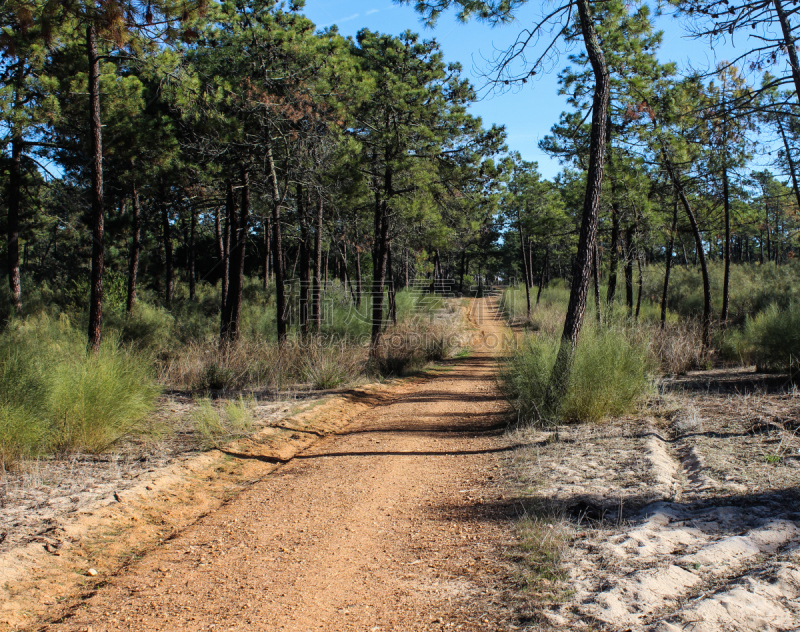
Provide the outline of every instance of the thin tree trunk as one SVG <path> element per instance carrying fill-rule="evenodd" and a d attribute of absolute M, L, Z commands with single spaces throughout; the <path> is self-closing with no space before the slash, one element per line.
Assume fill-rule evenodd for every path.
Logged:
<path fill-rule="evenodd" d="M 711 341 L 711 299 L 710 282 L 707 263 L 703 249 L 702 236 L 694 213 L 665 150 L 662 145 L 661 153 L 670 178 L 671 179 L 689 219 L 695 241 L 697 254 L 700 262 L 703 281 L 704 295 L 703 328 L 703 336 L 702 340 L 704 348 L 709 348 Z"/>
<path fill-rule="evenodd" d="M 387 275 L 389 283 L 388 291 L 389 293 L 389 306 L 390 316 L 393 323 L 396 327 L 397 323 L 396 295 L 392 262 L 392 254 L 391 243 L 388 247 L 387 258 Z"/>
<path fill-rule="evenodd" d="M 597 323 L 602 325 L 602 309 L 600 293 L 600 261 L 597 243 L 594 245 L 593 264 L 594 274 L 593 274 L 596 315 Z"/>
<path fill-rule="evenodd" d="M 127 301 L 126 309 L 128 314 L 132 314 L 137 297 L 137 279 L 141 246 L 140 209 L 140 202 L 139 198 L 138 187 L 134 184 L 132 192 L 132 223 L 131 230 L 132 234 L 129 267 Z"/>
<path fill-rule="evenodd" d="M 722 172 L 723 196 L 724 230 L 724 266 L 723 289 L 723 300 L 720 320 L 722 329 L 726 328 L 729 314 L 729 298 L 730 292 L 729 288 L 730 280 L 731 256 L 730 204 L 729 193 L 729 186 L 727 165 L 724 164 Z"/>
<path fill-rule="evenodd" d="M 190 220 L 189 247 L 189 299 L 193 302 L 196 298 L 196 224 L 197 222 L 196 211 L 193 207 L 190 211 L 191 215 Z"/>
<path fill-rule="evenodd" d="M 162 185 L 161 189 L 159 201 L 161 208 L 162 231 L 165 265 L 165 303 L 168 308 L 171 306 L 174 294 L 174 277 L 173 248 L 171 230 L 171 226 L 169 218 L 168 206 L 166 202 L 164 189 Z"/>
<path fill-rule="evenodd" d="M 522 260 L 524 271 L 524 279 L 526 295 L 526 312 L 527 320 L 530 321 L 531 317 L 531 305 L 530 288 L 531 280 L 529 277 L 529 268 L 527 254 L 527 250 L 525 244 L 525 239 L 520 216 L 518 211 L 518 226 L 521 250 L 522 252 Z"/>
<path fill-rule="evenodd" d="M 560 401 L 569 383 L 574 354 L 583 322 L 591 272 L 593 248 L 595 244 L 604 169 L 606 138 L 606 121 L 610 92 L 610 78 L 604 55 L 600 45 L 594 25 L 589 0 L 576 0 L 583 39 L 589 61 L 592 67 L 595 83 L 593 98 L 587 180 L 577 252 L 572 276 L 570 297 L 567 309 L 560 348 L 555 362 L 547 395 L 547 407 L 552 407 Z"/>
<path fill-rule="evenodd" d="M 22 177 L 21 170 L 21 162 L 23 146 L 22 139 L 15 126 L 12 144 L 12 156 L 10 165 L 8 187 L 7 247 L 8 281 L 15 313 L 20 314 L 22 310 L 20 265 L 19 258 L 19 223 L 21 200 Z"/>
<path fill-rule="evenodd" d="M 664 328 L 666 323 L 668 293 L 671 268 L 673 255 L 675 235 L 677 227 L 678 207 L 677 197 L 674 202 L 673 217 L 666 254 L 665 272 L 661 305 L 661 327 Z"/>
<path fill-rule="evenodd" d="M 609 314 L 613 313 L 618 275 L 620 220 L 620 212 L 615 203 L 612 203 L 612 225 L 611 240 L 609 256 L 609 275 L 608 279 L 606 300 Z"/>
<path fill-rule="evenodd" d="M 377 354 L 381 339 L 383 315 L 383 295 L 388 254 L 389 238 L 388 240 L 389 227 L 387 203 L 376 194 L 374 227 L 373 268 L 372 295 L 372 325 L 370 353 L 373 357 Z M 388 172 L 385 178 L 385 187 L 386 191 L 391 191 L 391 172 Z"/>
<path fill-rule="evenodd" d="M 302 336 L 307 336 L 309 329 L 309 273 L 308 222 L 306 212 L 308 206 L 307 201 L 307 193 L 305 193 L 302 186 L 298 183 L 297 188 L 297 202 L 301 233 L 299 246 L 297 255 L 300 265 L 299 310 L 299 322 Z"/>
<path fill-rule="evenodd" d="M 263 285 L 264 289 L 268 288 L 269 283 L 271 276 L 271 268 L 270 270 L 271 262 L 271 253 L 270 222 L 269 217 L 265 216 L 262 218 L 262 222 L 264 233 L 264 246 L 265 250 L 264 269 L 265 270 L 264 274 Z"/>
<path fill-rule="evenodd" d="M 634 317 L 634 321 L 638 321 L 640 311 L 642 295 L 643 283 L 643 268 L 641 258 L 640 256 L 637 256 L 637 263 L 639 276 L 638 279 L 638 286 L 637 299 Z"/>
<path fill-rule="evenodd" d="M 544 258 L 540 275 L 538 288 L 536 300 L 536 305 L 539 305 L 544 285 L 545 285 L 546 273 L 549 260 L 549 249 L 546 249 Z"/>
<path fill-rule="evenodd" d="M 781 135 L 785 150 L 791 178 L 793 190 L 798 207 L 800 210 L 800 187 L 798 183 L 795 164 L 791 154 L 791 152 L 780 117 L 778 114 L 777 119 L 778 127 Z"/>
<path fill-rule="evenodd" d="M 632 247 L 634 227 L 630 227 L 626 230 L 624 246 L 625 264 L 624 274 L 625 276 L 626 296 L 626 302 L 629 317 L 633 314 L 633 247 Z"/>
<path fill-rule="evenodd" d="M 463 284 L 465 271 L 466 257 L 466 247 L 462 251 L 460 266 L 459 295 L 463 295 Z"/>
<path fill-rule="evenodd" d="M 355 299 L 356 307 L 359 308 L 361 304 L 363 293 L 363 284 L 360 260 L 360 249 L 356 244 L 355 248 L 356 254 L 356 290 Z"/>
<path fill-rule="evenodd" d="M 324 269 L 323 292 L 327 292 L 328 288 L 329 278 L 329 271 L 330 249 L 330 245 L 325 250 Z M 335 258 L 334 261 L 335 264 Z M 321 308 L 320 311 L 321 314 Z"/>
<path fill-rule="evenodd" d="M 800 95 L 800 64 L 798 58 L 795 40 L 792 34 L 792 27 L 784 10 L 780 0 L 773 0 L 774 5 L 779 19 L 784 39 L 784 45 L 783 50 L 787 52 L 789 57 L 793 80 L 796 92 L 796 97 Z"/>
<path fill-rule="evenodd" d="M 286 336 L 286 318 L 282 244 L 281 240 L 280 217 L 280 207 L 283 201 L 280 193 L 271 145 L 267 146 L 267 159 L 272 197 L 273 261 L 276 289 L 276 320 L 279 345 L 284 343 Z"/>
<path fill-rule="evenodd" d="M 314 328 L 317 333 L 321 332 L 322 314 L 322 306 L 321 302 L 322 292 L 322 237 L 324 200 L 320 195 L 317 202 L 316 225 L 315 229 L 314 250 L 314 276 L 311 303 L 312 301 L 312 315 L 314 324 Z M 327 270 L 324 277 L 327 283 Z"/>
<path fill-rule="evenodd" d="M 230 329 L 232 309 L 231 299 L 236 290 L 234 288 L 236 272 L 235 264 L 237 253 L 239 232 L 238 227 L 238 217 L 232 179 L 228 178 L 226 182 L 226 188 L 227 226 L 229 233 L 227 276 L 225 286 L 227 290 L 223 298 L 223 308 L 221 312 L 220 330 L 221 342 L 225 343 L 232 340 Z"/>
<path fill-rule="evenodd" d="M 90 280 L 90 295 L 88 337 L 89 345 L 95 352 L 99 351 L 102 332 L 104 260 L 104 205 L 102 147 L 102 130 L 100 106 L 99 77 L 99 58 L 97 49 L 96 32 L 94 24 L 89 24 L 86 34 L 89 66 L 88 83 L 92 162 L 91 176 L 92 188 L 91 197 L 92 254 Z"/>
<path fill-rule="evenodd" d="M 249 171 L 243 167 L 241 175 L 241 183 L 242 189 L 238 217 L 235 208 L 232 209 L 232 217 L 234 224 L 231 231 L 234 241 L 231 251 L 230 262 L 230 277 L 228 285 L 228 296 L 226 302 L 225 324 L 223 324 L 222 337 L 223 342 L 234 342 L 238 340 L 240 334 L 241 312 L 243 293 L 245 262 L 250 200 L 250 194 Z"/>

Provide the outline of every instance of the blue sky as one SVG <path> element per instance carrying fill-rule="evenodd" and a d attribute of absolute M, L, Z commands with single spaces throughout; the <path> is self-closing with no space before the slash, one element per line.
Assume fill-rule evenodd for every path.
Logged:
<path fill-rule="evenodd" d="M 460 61 L 466 74 L 478 88 L 482 85 L 481 71 L 488 69 L 486 60 L 494 51 L 512 43 L 521 29 L 534 21 L 541 4 L 536 2 L 527 3 L 519 13 L 515 23 L 493 28 L 486 24 L 474 22 L 463 24 L 457 21 L 453 13 L 443 15 L 434 29 L 426 28 L 412 6 L 395 4 L 388 0 L 307 0 L 303 13 L 321 28 L 336 24 L 343 35 L 354 35 L 362 28 L 393 34 L 398 34 L 408 29 L 440 42 L 446 61 Z M 552 71 L 527 84 L 523 89 L 504 94 L 487 94 L 471 107 L 471 112 L 483 119 L 485 124 L 504 124 L 507 128 L 509 149 L 521 152 L 524 159 L 537 161 L 544 176 L 551 179 L 562 167 L 538 149 L 538 142 L 550 129 L 566 106 L 564 98 L 558 95 L 557 72 L 568 63 L 563 54 Z M 720 60 L 733 58 L 739 50 L 727 45 L 712 51 L 707 43 L 688 38 L 679 21 L 667 16 L 657 19 L 657 27 L 664 31 L 661 60 L 678 62 L 681 66 L 708 67 Z"/>

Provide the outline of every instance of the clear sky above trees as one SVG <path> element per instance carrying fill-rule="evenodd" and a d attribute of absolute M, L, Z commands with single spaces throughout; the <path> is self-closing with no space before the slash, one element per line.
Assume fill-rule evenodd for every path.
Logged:
<path fill-rule="evenodd" d="M 459 23 L 453 14 L 442 17 L 433 29 L 426 27 L 413 6 L 395 4 L 389 0 L 306 0 L 303 13 L 321 28 L 337 25 L 343 36 L 354 36 L 362 27 L 397 35 L 409 28 L 427 38 L 437 38 L 447 61 L 459 61 L 477 88 L 486 83 L 483 74 L 491 67 L 490 60 L 496 49 L 505 48 L 513 42 L 522 27 L 534 20 L 538 10 L 536 3 L 530 3 L 518 9 L 519 20 L 509 25 L 493 28 L 478 22 Z M 557 71 L 569 63 L 563 54 L 550 73 L 541 75 L 522 90 L 499 94 L 486 90 L 482 91 L 484 98 L 469 108 L 472 113 L 483 118 L 487 125 L 494 123 L 507 126 L 509 149 L 520 152 L 523 159 L 538 162 L 544 178 L 552 178 L 561 170 L 557 160 L 549 157 L 539 149 L 538 142 L 558 120 L 560 113 L 569 109 L 564 98 L 558 95 Z M 656 18 L 656 27 L 666 32 L 660 54 L 661 61 L 676 61 L 681 68 L 714 68 L 716 62 L 738 56 L 749 43 L 742 40 L 735 46 L 720 43 L 713 51 L 706 41 L 689 39 L 681 21 L 670 16 Z"/>

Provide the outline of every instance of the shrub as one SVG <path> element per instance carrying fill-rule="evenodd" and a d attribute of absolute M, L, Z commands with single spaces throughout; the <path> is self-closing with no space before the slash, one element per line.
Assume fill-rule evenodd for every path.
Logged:
<path fill-rule="evenodd" d="M 755 317 L 748 319 L 744 331 L 744 354 L 756 364 L 759 370 L 772 371 L 795 371 L 800 360 L 800 307 L 794 303 L 787 309 L 781 309 L 774 304 Z"/>
<path fill-rule="evenodd" d="M 159 389 L 151 379 L 151 370 L 146 359 L 110 343 L 102 346 L 98 354 L 84 351 L 55 364 L 51 378 L 49 409 L 55 426 L 53 442 L 56 450 L 65 452 L 84 450 L 94 453 L 102 452 L 123 437 L 137 430 L 137 426 L 153 408 Z"/>
<path fill-rule="evenodd" d="M 141 423 L 153 408 L 159 390 L 152 379 L 149 359 L 141 354 L 119 346 L 116 340 L 107 338 L 97 355 L 87 351 L 85 338 L 64 315 L 57 319 L 41 315 L 12 323 L 0 337 L 0 449 L 3 468 L 17 459 L 55 451 L 102 451 L 127 434 L 143 430 Z"/>
<path fill-rule="evenodd" d="M 693 319 L 679 322 L 666 322 L 663 328 L 658 323 L 643 327 L 641 333 L 651 337 L 651 349 L 656 361 L 660 363 L 662 370 L 668 374 L 684 374 L 689 370 L 699 368 L 710 361 L 707 351 L 703 351 L 702 340 L 702 324 L 698 321 Z"/>
<path fill-rule="evenodd" d="M 632 332 L 617 327 L 601 328 L 585 326 L 575 354 L 569 385 L 561 400 L 548 405 L 546 395 L 560 342 L 558 336 L 542 335 L 528 338 L 509 359 L 499 375 L 503 392 L 517 411 L 522 422 L 546 423 L 559 421 L 570 422 L 596 422 L 610 416 L 621 415 L 631 410 L 640 398 L 648 392 L 651 382 L 652 362 L 646 342 Z"/>
<path fill-rule="evenodd" d="M 301 373 L 304 380 L 309 381 L 314 389 L 329 389 L 338 387 L 356 380 L 362 375 L 366 361 L 367 350 L 360 346 L 349 345 L 345 342 L 332 342 L 328 344 L 322 339 L 312 341 L 302 349 Z"/>
<path fill-rule="evenodd" d="M 191 413 L 191 419 L 195 430 L 200 436 L 201 445 L 206 449 L 221 448 L 227 443 L 234 440 L 248 435 L 252 430 L 254 422 L 254 401 L 240 396 L 237 400 L 226 402 L 222 407 L 222 412 L 208 399 L 200 400 L 198 407 Z"/>

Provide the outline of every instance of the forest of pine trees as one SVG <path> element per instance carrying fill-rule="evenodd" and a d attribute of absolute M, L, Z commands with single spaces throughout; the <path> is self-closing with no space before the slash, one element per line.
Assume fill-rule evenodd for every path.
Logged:
<path fill-rule="evenodd" d="M 37 322 L 70 321 L 97 354 L 104 343 L 148 350 L 162 369 L 177 348 L 213 344 L 223 348 L 254 338 L 280 347 L 298 337 L 357 333 L 368 338 L 371 357 L 377 359 L 386 327 L 397 324 L 403 289 L 468 296 L 494 285 L 520 284 L 515 308 L 529 324 L 546 286 L 567 288 L 560 348 L 547 397 L 558 399 L 568 383 L 572 358 L 589 310 L 597 322 L 651 320 L 663 329 L 677 317 L 699 326 L 701 350 L 743 359 L 741 336 L 749 321 L 768 309 L 792 311 L 798 234 L 800 137 L 795 4 L 678 0 L 669 9 L 688 34 L 709 42 L 753 31 L 759 38 L 736 59 L 690 73 L 659 57 L 662 36 L 647 5 L 581 0 L 559 4 L 497 60 L 489 75 L 500 87 L 526 84 L 550 65 L 555 49 L 570 51 L 557 78 L 569 107 L 540 142 L 541 150 L 560 161 L 563 170 L 550 181 L 507 144 L 504 127 L 486 126 L 468 111 L 478 94 L 458 64 L 447 63 L 438 44 L 408 31 L 398 36 L 364 30 L 346 39 L 334 28 L 317 29 L 297 5 L 272 1 L 7 0 L 0 8 L 0 104 L 3 261 L 2 317 L 8 338 Z M 448 8 L 491 24 L 510 21 L 521 3 L 441 0 L 417 7 L 430 23 Z M 531 48 L 534 36 L 549 41 L 543 50 Z M 215 363 L 204 375 L 226 371 Z"/>

